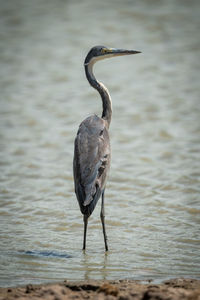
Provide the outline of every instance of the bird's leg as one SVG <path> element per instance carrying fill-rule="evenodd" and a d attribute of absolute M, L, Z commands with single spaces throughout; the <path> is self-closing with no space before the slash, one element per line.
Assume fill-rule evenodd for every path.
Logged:
<path fill-rule="evenodd" d="M 83 250 L 85 250 L 86 246 L 86 236 L 87 228 L 88 220 L 88 216 L 86 215 L 83 216 L 84 226 L 84 235 L 83 246 Z"/>
<path fill-rule="evenodd" d="M 101 211 L 100 216 L 102 224 L 104 238 L 105 244 L 105 250 L 108 251 L 107 238 L 105 226 L 105 221 L 104 223 L 105 219 L 104 206 L 104 190 L 102 193 L 102 198 Z"/>

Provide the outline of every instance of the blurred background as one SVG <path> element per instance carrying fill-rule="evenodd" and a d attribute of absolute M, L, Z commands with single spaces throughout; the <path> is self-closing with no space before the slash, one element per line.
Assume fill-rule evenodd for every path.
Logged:
<path fill-rule="evenodd" d="M 200 2 L 193 0 L 146 0 L 138 1 L 100 0 L 40 0 L 28 1 L 24 0 L 6 1 L 0 0 L 0 79 L 1 83 L 0 108 L 0 174 L 1 178 L 0 211 L 1 218 L 0 235 L 0 286 L 10 286 L 29 283 L 39 283 L 65 279 L 71 280 L 90 279 L 150 279 L 161 280 L 173 277 L 200 277 L 199 237 L 200 151 L 200 107 L 199 103 L 200 89 L 199 79 L 200 57 Z M 82 252 L 83 225 L 82 218 L 74 192 L 72 172 L 73 150 L 74 139 L 80 122 L 91 113 L 101 114 L 102 107 L 99 95 L 89 86 L 84 74 L 83 61 L 90 48 L 95 45 L 132 49 L 142 51 L 139 55 L 115 58 L 98 63 L 95 67 L 96 77 L 108 87 L 113 101 L 113 116 L 110 129 L 112 152 L 112 165 L 106 191 L 105 205 L 109 252 L 105 254 L 103 237 L 99 215 L 100 202 L 89 220 L 86 254 Z"/>

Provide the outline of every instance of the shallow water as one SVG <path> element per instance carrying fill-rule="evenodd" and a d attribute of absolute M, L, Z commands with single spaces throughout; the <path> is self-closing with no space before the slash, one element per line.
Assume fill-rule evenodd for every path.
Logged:
<path fill-rule="evenodd" d="M 127 1 L 86 1 L 39 0 L 33 1 L 16 0 L 1 3 L 0 49 L 1 99 L 0 135 L 1 151 L 0 160 L 1 190 L 0 213 L 1 217 L 0 236 L 0 286 L 9 286 L 46 282 L 64 279 L 74 280 L 89 279 L 163 279 L 171 277 L 200 277 L 199 228 L 200 157 L 199 153 L 200 137 L 199 72 L 200 32 L 199 1 Z M 89 48 L 96 44 L 139 50 L 143 52 L 139 55 L 112 59 L 99 63 L 95 68 L 97 78 L 105 83 L 109 89 L 113 100 L 113 117 L 110 130 L 112 150 L 112 165 L 107 186 L 105 203 L 109 252 L 105 254 L 100 218 L 100 202 L 89 220 L 86 253 L 82 252 L 83 221 L 73 190 L 72 164 L 74 139 L 80 122 L 91 113 L 101 114 L 101 103 L 96 92 L 89 87 L 84 75 L 83 60 Z"/>

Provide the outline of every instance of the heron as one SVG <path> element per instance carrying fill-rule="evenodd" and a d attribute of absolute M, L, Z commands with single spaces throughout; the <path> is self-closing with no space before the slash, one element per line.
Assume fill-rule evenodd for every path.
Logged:
<path fill-rule="evenodd" d="M 84 225 L 83 250 L 86 250 L 86 238 L 88 219 L 92 213 L 100 197 L 102 198 L 100 216 L 102 225 L 105 247 L 105 251 L 108 251 L 108 247 L 105 223 L 104 198 L 107 177 L 110 167 L 111 153 L 109 135 L 109 129 L 112 113 L 112 104 L 110 95 L 107 88 L 95 78 L 93 71 L 93 66 L 97 61 L 117 56 L 128 55 L 140 53 L 140 51 L 111 48 L 103 46 L 95 46 L 91 48 L 86 57 L 84 63 L 86 77 L 91 86 L 98 91 L 101 97 L 103 110 L 101 117 L 94 115 L 87 117 L 80 125 L 74 143 L 74 151 L 73 168 L 75 192 L 83 218 Z"/>

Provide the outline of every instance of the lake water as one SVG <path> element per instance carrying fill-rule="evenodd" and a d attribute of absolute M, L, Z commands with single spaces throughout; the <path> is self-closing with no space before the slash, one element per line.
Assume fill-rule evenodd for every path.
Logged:
<path fill-rule="evenodd" d="M 200 2 L 172 0 L 166 1 L 147 0 L 139 1 L 124 0 L 92 1 L 37 0 L 33 1 L 17 0 L 13 1 L 1 1 L 0 26 L 1 95 L 0 138 L 1 149 L 0 162 L 1 189 L 0 212 L 0 286 L 9 286 L 48 282 L 66 279 L 71 280 L 94 279 L 150 279 L 161 280 L 173 277 L 189 277 L 200 278 L 200 204 L 200 86 L 199 81 L 200 55 Z M 95 74 L 109 89 L 113 102 L 113 115 L 110 131 L 112 151 L 112 164 L 105 197 L 106 223 L 108 238 L 109 252 L 105 254 L 103 237 L 100 219 L 100 201 L 89 220 L 86 252 L 82 253 L 83 221 L 74 192 L 72 171 L 73 143 L 80 122 L 91 113 L 101 114 L 101 102 L 97 92 L 89 86 L 84 74 L 83 61 L 89 49 L 98 44 L 113 47 L 141 50 L 142 54 L 105 60 L 95 65 Z"/>

